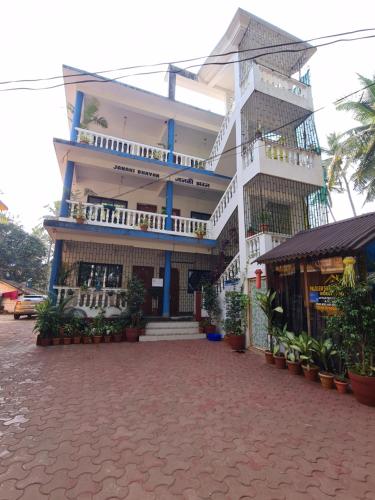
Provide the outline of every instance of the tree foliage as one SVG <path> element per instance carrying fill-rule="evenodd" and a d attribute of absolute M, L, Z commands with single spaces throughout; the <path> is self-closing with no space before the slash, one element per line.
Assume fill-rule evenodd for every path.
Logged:
<path fill-rule="evenodd" d="M 36 288 L 45 289 L 47 278 L 47 266 L 46 262 L 47 250 L 43 242 L 36 236 L 28 233 L 19 225 L 14 222 L 0 225 L 0 277 L 22 283 L 32 279 L 32 286 Z"/>

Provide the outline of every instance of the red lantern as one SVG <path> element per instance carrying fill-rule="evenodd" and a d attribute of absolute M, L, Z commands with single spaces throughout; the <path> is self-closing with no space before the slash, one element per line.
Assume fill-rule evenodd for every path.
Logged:
<path fill-rule="evenodd" d="M 263 273 L 264 272 L 260 269 L 256 269 L 255 271 L 256 279 L 256 288 L 259 289 L 261 288 L 261 276 Z"/>

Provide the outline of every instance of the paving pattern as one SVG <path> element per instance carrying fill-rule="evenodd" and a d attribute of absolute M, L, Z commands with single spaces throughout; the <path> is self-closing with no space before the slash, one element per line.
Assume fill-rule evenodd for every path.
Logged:
<path fill-rule="evenodd" d="M 254 353 L 239 354 L 231 352 L 226 344 L 198 340 L 154 343 L 36 347 L 32 333 L 33 321 L 0 318 L 0 404 L 0 500 L 76 499 L 174 500 L 301 499 L 375 499 L 375 409 L 359 405 L 351 395 L 341 396 L 334 391 L 326 392 L 319 385 L 265 365 L 262 357 Z"/>

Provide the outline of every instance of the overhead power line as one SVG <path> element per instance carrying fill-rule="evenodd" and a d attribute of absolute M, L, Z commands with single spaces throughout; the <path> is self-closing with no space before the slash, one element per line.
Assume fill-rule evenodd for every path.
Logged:
<path fill-rule="evenodd" d="M 216 61 L 199 64 L 191 65 L 184 68 L 151 71 L 147 71 L 118 76 L 114 78 L 91 79 L 70 81 L 43 87 L 13 87 L 0 89 L 0 92 L 18 91 L 23 90 L 30 91 L 47 90 L 80 83 L 109 83 L 136 76 L 141 76 L 165 73 L 179 74 L 194 68 L 208 66 L 223 66 L 237 63 L 237 61 Z M 315 48 L 323 47 L 343 42 L 350 42 L 367 39 L 375 38 L 375 34 L 351 38 L 343 38 L 320 44 L 313 46 L 296 49 L 285 49 L 262 53 L 248 58 L 241 59 L 240 62 L 248 61 L 271 55 L 283 53 L 296 53 L 314 49 Z M 83 76 L 87 75 L 94 77 L 100 73 L 78 73 L 73 76 Z M 242 52 L 259 51 L 260 47 L 253 49 L 247 49 L 237 52 L 242 53 Z M 289 44 L 279 44 L 269 47 L 285 46 Z M 307 43 L 305 42 L 292 42 L 293 45 L 297 43 Z M 52 77 L 49 79 L 59 78 L 61 77 Z M 44 81 L 36 79 L 31 81 Z M 117 70 L 106 70 L 111 72 Z M 334 37 L 339 35 L 330 35 Z M 369 31 L 369 28 L 364 31 Z M 160 65 L 160 62 L 155 65 Z M 9 83 L 14 83 L 10 81 Z"/>

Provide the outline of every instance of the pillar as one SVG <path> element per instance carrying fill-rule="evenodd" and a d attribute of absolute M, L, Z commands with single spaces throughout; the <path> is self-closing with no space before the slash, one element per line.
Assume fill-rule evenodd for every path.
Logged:
<path fill-rule="evenodd" d="M 60 213 L 60 217 L 68 217 L 69 207 L 67 201 L 70 199 L 73 179 L 74 169 L 74 161 L 67 161 L 63 185 L 63 190 L 61 202 Z"/>
<path fill-rule="evenodd" d="M 53 297 L 54 302 L 56 299 L 56 293 L 54 287 L 58 282 L 58 278 L 61 261 L 62 255 L 62 248 L 63 240 L 55 240 L 55 246 L 54 253 L 52 261 L 49 285 L 49 293 L 51 297 Z"/>
<path fill-rule="evenodd" d="M 77 90 L 76 95 L 74 109 L 72 120 L 70 136 L 70 140 L 74 142 L 76 142 L 78 133 L 76 129 L 76 127 L 80 126 L 83 101 L 84 96 L 83 92 Z"/>
<path fill-rule="evenodd" d="M 171 261 L 172 251 L 166 249 L 165 254 L 164 276 L 163 297 L 163 308 L 162 313 L 163 317 L 170 317 L 170 296 L 171 274 Z"/>
<path fill-rule="evenodd" d="M 173 156 L 175 137 L 175 123 L 174 119 L 169 119 L 168 122 L 168 151 L 169 149 L 168 157 L 168 161 L 169 163 L 173 163 Z"/>
<path fill-rule="evenodd" d="M 166 230 L 172 230 L 172 226 L 173 204 L 173 182 L 171 181 L 167 181 L 166 184 L 166 215 L 167 215 L 165 227 Z"/>

